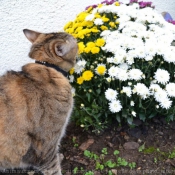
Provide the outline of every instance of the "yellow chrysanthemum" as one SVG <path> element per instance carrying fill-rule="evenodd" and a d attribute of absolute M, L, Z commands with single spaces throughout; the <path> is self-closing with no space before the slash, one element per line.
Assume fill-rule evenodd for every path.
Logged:
<path fill-rule="evenodd" d="M 91 47 L 86 47 L 84 50 L 85 53 L 89 53 L 91 51 Z"/>
<path fill-rule="evenodd" d="M 92 32 L 91 31 L 90 29 L 85 29 L 81 31 L 84 33 L 82 34 L 86 35 Z"/>
<path fill-rule="evenodd" d="M 117 6 L 120 6 L 120 3 L 119 2 L 115 2 L 116 7 Z"/>
<path fill-rule="evenodd" d="M 82 84 L 84 80 L 82 76 L 78 78 L 77 79 L 77 83 L 81 85 Z"/>
<path fill-rule="evenodd" d="M 100 52 L 100 48 L 98 47 L 95 47 L 91 48 L 91 53 L 94 54 L 99 53 Z"/>
<path fill-rule="evenodd" d="M 110 19 L 104 16 L 101 18 L 103 22 L 108 22 Z"/>
<path fill-rule="evenodd" d="M 79 50 L 79 54 L 83 53 L 84 51 L 85 46 L 83 42 L 79 42 L 78 45 Z"/>
<path fill-rule="evenodd" d="M 73 68 L 71 68 L 69 72 L 71 75 L 74 73 L 75 69 Z"/>
<path fill-rule="evenodd" d="M 97 12 L 94 16 L 96 17 L 94 18 L 101 18 L 101 15 L 98 13 Z"/>
<path fill-rule="evenodd" d="M 83 31 L 79 31 L 78 35 L 77 33 L 77 38 L 82 39 L 84 39 L 84 35 Z"/>
<path fill-rule="evenodd" d="M 93 9 L 91 5 L 86 11 L 89 13 L 89 11 L 90 13 L 92 9 Z"/>
<path fill-rule="evenodd" d="M 88 70 L 84 72 L 83 72 L 82 76 L 85 81 L 90 81 L 92 78 L 94 76 L 92 71 Z"/>
<path fill-rule="evenodd" d="M 99 75 L 104 75 L 106 72 L 106 66 L 103 64 L 99 64 L 96 69 L 96 73 Z"/>
<path fill-rule="evenodd" d="M 109 25 L 113 28 L 115 28 L 116 27 L 115 22 L 110 22 Z"/>
<path fill-rule="evenodd" d="M 84 21 L 87 15 L 89 15 L 89 13 L 85 12 L 80 13 L 77 17 L 76 20 L 80 22 Z"/>
<path fill-rule="evenodd" d="M 71 21 L 69 22 L 64 26 L 64 30 L 68 29 L 68 28 L 72 27 L 73 22 Z"/>
<path fill-rule="evenodd" d="M 98 38 L 100 39 L 97 39 L 95 43 L 97 47 L 98 46 L 99 47 L 104 46 L 105 42 L 106 41 L 102 38 Z"/>
<path fill-rule="evenodd" d="M 103 30 L 108 30 L 108 27 L 107 27 L 103 25 L 99 28 L 101 28 L 101 30 L 105 31 Z"/>
<path fill-rule="evenodd" d="M 73 28 L 70 28 L 66 29 L 66 32 L 70 34 L 73 34 L 74 33 L 74 29 Z"/>
<path fill-rule="evenodd" d="M 83 27 L 78 27 L 75 31 L 75 33 L 77 33 L 83 29 Z"/>
<path fill-rule="evenodd" d="M 87 45 L 87 47 L 91 48 L 96 46 L 94 42 L 88 42 Z"/>
<path fill-rule="evenodd" d="M 100 32 L 99 31 L 98 29 L 93 28 L 92 27 L 91 32 L 96 33 Z"/>
<path fill-rule="evenodd" d="M 90 28 L 95 24 L 91 21 L 83 21 L 82 23 L 82 27 L 83 26 Z"/>
<path fill-rule="evenodd" d="M 98 8 L 100 8 L 104 5 L 102 4 L 100 4 L 99 3 Z"/>

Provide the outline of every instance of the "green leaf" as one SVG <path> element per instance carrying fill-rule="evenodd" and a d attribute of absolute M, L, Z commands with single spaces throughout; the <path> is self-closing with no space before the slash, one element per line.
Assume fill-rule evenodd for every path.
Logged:
<path fill-rule="evenodd" d="M 157 112 L 154 112 L 150 114 L 148 118 L 150 119 L 154 117 L 155 115 L 156 117 Z"/>
<path fill-rule="evenodd" d="M 91 94 L 90 93 L 86 93 L 87 99 L 88 97 L 88 102 L 90 102 L 91 98 Z"/>
<path fill-rule="evenodd" d="M 138 151 L 141 152 L 145 149 L 145 143 L 139 147 Z"/>
<path fill-rule="evenodd" d="M 127 116 L 128 116 L 126 111 L 122 111 L 122 116 L 123 118 L 127 118 Z"/>
<path fill-rule="evenodd" d="M 114 155 L 118 155 L 120 152 L 117 150 L 115 150 L 114 153 Z"/>
<path fill-rule="evenodd" d="M 84 154 L 86 157 L 90 157 L 91 156 L 91 152 L 87 150 L 86 151 L 85 149 Z"/>
<path fill-rule="evenodd" d="M 145 121 L 146 118 L 145 113 L 139 113 L 139 116 L 140 120 Z"/>
<path fill-rule="evenodd" d="M 128 117 L 127 120 L 128 124 L 132 125 L 133 123 L 133 118 Z"/>

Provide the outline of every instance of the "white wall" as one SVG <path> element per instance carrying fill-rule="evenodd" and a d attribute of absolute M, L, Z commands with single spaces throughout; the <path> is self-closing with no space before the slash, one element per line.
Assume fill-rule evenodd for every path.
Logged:
<path fill-rule="evenodd" d="M 23 34 L 22 30 L 26 28 L 38 31 L 45 32 L 56 32 L 63 29 L 63 26 L 69 21 L 74 19 L 79 12 L 83 11 L 86 6 L 99 3 L 104 0 L 52 0 L 51 0 L 1 0 L 0 3 L 0 74 L 3 74 L 5 71 L 13 69 L 14 70 L 20 70 L 21 66 L 27 63 L 32 61 L 28 56 L 28 52 L 31 44 L 28 41 Z M 160 12 L 165 11 L 169 11 L 175 20 L 175 1 L 169 0 L 153 0 L 156 7 Z"/>

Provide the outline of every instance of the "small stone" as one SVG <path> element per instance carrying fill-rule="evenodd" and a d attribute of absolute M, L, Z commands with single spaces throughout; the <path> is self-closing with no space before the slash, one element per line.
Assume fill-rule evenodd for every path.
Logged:
<path fill-rule="evenodd" d="M 139 144 L 135 142 L 127 142 L 123 145 L 124 149 L 128 150 L 132 150 L 137 149 L 139 148 Z"/>
<path fill-rule="evenodd" d="M 163 132 L 159 131 L 158 134 L 162 136 L 163 136 Z"/>
<path fill-rule="evenodd" d="M 110 142 L 107 142 L 107 145 L 111 148 L 115 147 L 113 146 L 115 145 Z"/>
<path fill-rule="evenodd" d="M 26 173 L 29 175 L 34 175 L 35 172 L 33 171 Z"/>
<path fill-rule="evenodd" d="M 88 140 L 80 145 L 79 149 L 83 151 L 85 151 L 88 147 L 94 143 L 94 139 L 88 139 Z"/>
<path fill-rule="evenodd" d="M 111 170 L 114 175 L 117 175 L 117 170 L 115 169 L 113 169 Z"/>
<path fill-rule="evenodd" d="M 130 137 L 127 135 L 125 135 L 124 138 L 127 142 L 128 141 Z"/>

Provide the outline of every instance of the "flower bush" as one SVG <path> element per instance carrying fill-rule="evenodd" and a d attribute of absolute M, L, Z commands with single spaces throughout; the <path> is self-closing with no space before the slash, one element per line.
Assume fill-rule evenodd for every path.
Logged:
<path fill-rule="evenodd" d="M 87 128 L 92 125 L 95 129 L 102 129 L 116 119 L 119 122 L 127 122 L 132 125 L 134 117 L 144 121 L 153 117 L 159 114 L 164 115 L 169 120 L 175 119 L 175 75 L 175 48 L 172 44 L 175 39 L 175 25 L 165 21 L 161 14 L 157 12 L 151 2 L 139 2 L 136 0 L 132 0 L 127 4 L 113 0 L 111 1 L 104 1 L 100 4 L 87 7 L 86 10 L 77 15 L 76 19 L 67 23 L 64 28 L 65 31 L 73 35 L 78 40 L 79 50 L 79 54 L 77 63 L 75 67 L 71 69 L 69 78 L 71 83 L 74 88 L 75 106 L 73 118 L 80 126 Z"/>

